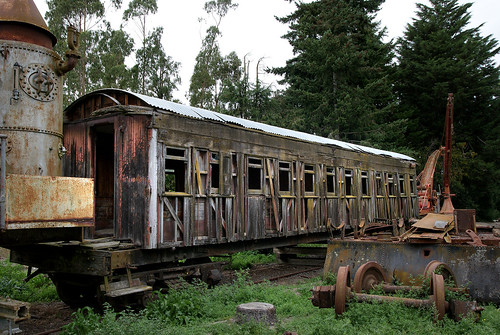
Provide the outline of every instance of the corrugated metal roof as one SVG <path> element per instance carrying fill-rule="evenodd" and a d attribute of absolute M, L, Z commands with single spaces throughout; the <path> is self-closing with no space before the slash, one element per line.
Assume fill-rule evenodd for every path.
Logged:
<path fill-rule="evenodd" d="M 415 161 L 412 157 L 397 153 L 340 141 L 302 132 L 287 129 L 269 125 L 228 115 L 215 112 L 200 108 L 188 106 L 157 98 L 127 91 L 116 89 L 116 91 L 126 92 L 137 97 L 149 105 L 158 109 L 173 112 L 187 117 L 212 120 L 225 123 L 236 124 L 245 128 L 259 130 L 267 133 L 294 138 L 306 141 L 328 145 L 333 145 L 348 150 L 382 156 L 391 157 L 402 160 Z M 108 91 L 112 89 L 104 89 Z"/>

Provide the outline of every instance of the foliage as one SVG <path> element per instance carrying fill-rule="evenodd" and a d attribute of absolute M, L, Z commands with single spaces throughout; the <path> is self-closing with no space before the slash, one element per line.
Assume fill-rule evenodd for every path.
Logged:
<path fill-rule="evenodd" d="M 245 272 L 238 272 L 236 281 L 230 285 L 222 285 L 209 290 L 202 284 L 184 288 L 184 293 L 178 290 L 172 290 L 170 299 L 167 294 L 159 296 L 159 301 L 153 302 L 144 312 L 134 313 L 128 311 L 117 313 L 107 308 L 101 317 L 88 309 L 80 310 L 76 313 L 73 323 L 65 327 L 63 334 L 76 334 L 83 335 L 90 334 L 109 335 L 156 334 L 160 335 L 171 334 L 282 334 L 286 331 L 293 331 L 302 334 L 406 334 L 468 334 L 472 333 L 495 334 L 500 332 L 500 310 L 493 306 L 486 306 L 479 323 L 474 323 L 471 318 L 456 322 L 446 318 L 442 322 L 434 323 L 432 310 L 411 308 L 397 303 L 374 304 L 360 303 L 349 303 L 346 312 L 341 316 L 336 316 L 332 309 L 319 309 L 313 306 L 309 300 L 311 287 L 320 284 L 320 278 L 309 280 L 292 286 L 274 285 L 267 283 L 256 285 L 249 281 Z M 272 328 L 256 323 L 239 325 L 230 320 L 234 316 L 237 305 L 252 301 L 258 301 L 272 303 L 276 308 L 279 322 Z M 192 300 L 196 306 L 192 307 L 184 300 Z"/>
<path fill-rule="evenodd" d="M 166 55 L 161 42 L 164 29 L 160 27 L 153 30 L 145 39 L 143 48 L 137 50 L 136 56 L 138 63 L 135 67 L 135 69 L 139 75 L 139 91 L 143 94 L 154 96 L 161 99 L 171 99 L 173 92 L 177 87 L 180 82 L 179 71 L 179 63 L 174 61 L 171 57 Z"/>
<path fill-rule="evenodd" d="M 257 251 L 245 251 L 232 255 L 231 260 L 231 268 L 234 270 L 239 270 L 249 268 L 253 265 L 260 264 L 267 264 L 276 262 L 276 256 L 273 254 L 264 254 Z"/>
<path fill-rule="evenodd" d="M 33 278 L 29 281 L 27 283 L 23 281 L 27 275 L 26 268 L 18 264 L 14 264 L 0 259 L 0 296 L 22 301 L 31 302 L 44 302 L 57 301 L 58 298 L 55 287 L 50 279 L 45 275 L 39 275 Z"/>
<path fill-rule="evenodd" d="M 303 131 L 329 137 L 345 140 L 376 144 L 393 144 L 400 130 L 405 128 L 405 120 L 393 120 L 392 113 L 395 107 L 391 87 L 388 78 L 391 56 L 391 45 L 380 42 L 385 30 L 379 30 L 373 15 L 383 1 L 340 1 L 323 0 L 307 3 L 297 3 L 297 10 L 288 16 L 278 19 L 289 26 L 291 30 L 284 36 L 292 45 L 295 57 L 287 61 L 286 66 L 273 69 L 274 73 L 284 75 L 284 83 L 290 85 L 285 94 L 287 109 L 298 109 L 302 121 L 296 125 Z"/>
<path fill-rule="evenodd" d="M 107 88 L 131 88 L 130 83 L 132 79 L 130 70 L 125 64 L 125 58 L 132 54 L 133 48 L 133 41 L 127 33 L 120 28 L 119 30 L 113 30 L 108 22 L 104 22 L 105 29 L 96 31 L 91 36 L 91 51 L 88 55 L 87 59 L 88 63 L 87 70 L 89 79 L 88 88 L 89 91 L 95 89 L 106 87 Z"/>
<path fill-rule="evenodd" d="M 222 20 L 230 10 L 239 6 L 231 0 L 212 0 L 206 2 L 204 6 L 204 11 L 214 19 L 214 25 L 210 25 L 202 42 L 202 46 L 196 58 L 196 62 L 191 79 L 189 90 L 190 105 L 213 110 L 218 110 L 220 96 L 228 82 L 239 79 L 241 74 L 240 71 L 241 61 L 234 51 L 226 56 L 222 56 L 219 45 L 218 40 L 221 35 L 220 26 Z"/>
<path fill-rule="evenodd" d="M 194 319 L 200 318 L 204 316 L 204 311 L 202 308 L 204 302 L 203 296 L 208 287 L 202 282 L 198 282 L 193 285 L 191 285 L 184 282 L 181 287 L 171 290 L 167 293 L 155 292 L 156 296 L 155 300 L 147 306 L 146 312 L 146 316 L 152 318 L 158 318 L 163 321 L 179 325 L 185 325 L 190 323 Z"/>
<path fill-rule="evenodd" d="M 405 138 L 410 146 L 420 153 L 422 166 L 429 153 L 437 148 L 442 142 L 447 94 L 454 93 L 455 98 L 454 121 L 454 139 L 456 143 L 453 151 L 452 168 L 452 192 L 458 195 L 453 200 L 456 208 L 476 208 L 483 219 L 497 218 L 500 214 L 499 187 L 499 178 L 500 154 L 498 150 L 498 141 L 500 115 L 498 111 L 499 79 L 499 67 L 495 65 L 493 57 L 499 52 L 498 42 L 490 36 L 482 37 L 478 27 L 469 28 L 471 3 L 459 4 L 457 0 L 430 0 L 430 6 L 418 3 L 417 18 L 408 24 L 403 38 L 398 41 L 398 64 L 394 79 L 399 99 L 398 119 L 408 119 L 408 127 L 405 131 Z"/>

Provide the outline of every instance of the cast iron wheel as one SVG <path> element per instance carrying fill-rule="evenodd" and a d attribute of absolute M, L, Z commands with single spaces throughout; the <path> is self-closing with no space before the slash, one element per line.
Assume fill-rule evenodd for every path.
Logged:
<path fill-rule="evenodd" d="M 377 285 L 383 282 L 389 282 L 386 272 L 378 263 L 371 261 L 360 266 L 356 272 L 354 279 L 353 286 L 353 290 L 358 293 L 362 291 L 368 291 Z"/>
<path fill-rule="evenodd" d="M 434 261 L 429 262 L 424 271 L 424 277 L 432 276 L 431 275 L 431 274 L 436 272 L 436 270 L 438 270 L 438 274 L 441 274 L 446 282 L 451 282 L 453 283 L 453 287 L 458 287 L 455 275 L 454 274 L 450 267 L 446 264 L 442 262 L 436 260 L 432 260 Z"/>
<path fill-rule="evenodd" d="M 346 299 L 348 294 L 350 283 L 350 269 L 349 265 L 343 267 L 339 267 L 337 275 L 337 279 L 335 289 L 335 314 L 341 314 L 345 311 L 346 305 Z"/>
<path fill-rule="evenodd" d="M 98 292 L 99 284 L 96 278 L 89 276 L 69 274 L 55 273 L 50 275 L 50 277 L 56 287 L 56 290 L 60 299 L 65 303 L 71 307 L 76 308 L 87 306 L 98 307 L 100 304 Z"/>
<path fill-rule="evenodd" d="M 445 315 L 445 291 L 444 280 L 443 276 L 438 274 L 432 273 L 431 285 L 433 294 L 433 298 L 436 308 L 437 312 L 437 316 L 436 316 L 438 320 L 442 320 Z"/>

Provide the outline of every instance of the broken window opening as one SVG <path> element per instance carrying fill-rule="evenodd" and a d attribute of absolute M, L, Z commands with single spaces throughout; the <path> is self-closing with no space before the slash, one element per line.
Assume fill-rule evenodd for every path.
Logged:
<path fill-rule="evenodd" d="M 184 161 L 167 159 L 165 161 L 165 192 L 185 192 L 186 176 L 185 169 L 186 171 L 186 165 Z"/>
<path fill-rule="evenodd" d="M 314 176 L 315 174 L 313 165 L 305 165 L 304 170 L 304 186 L 305 192 L 311 192 L 311 193 L 315 191 L 314 184 Z"/>
<path fill-rule="evenodd" d="M 379 196 L 383 196 L 383 189 L 382 174 L 379 172 L 377 172 L 376 175 L 376 195 Z"/>
<path fill-rule="evenodd" d="M 327 189 L 327 193 L 335 193 L 335 168 L 326 168 L 326 175 Z"/>
<path fill-rule="evenodd" d="M 186 150 L 185 149 L 171 148 L 167 148 L 167 156 L 174 156 L 181 157 L 185 158 L 185 154 Z"/>
<path fill-rule="evenodd" d="M 290 163 L 284 162 L 279 162 L 279 191 L 282 192 L 290 192 L 291 190 L 291 174 Z"/>
<path fill-rule="evenodd" d="M 210 168 L 211 178 L 210 176 L 211 181 L 210 185 L 212 190 L 216 192 L 219 188 L 220 184 L 220 173 L 219 154 L 217 153 L 211 153 L 211 159 Z"/>
<path fill-rule="evenodd" d="M 368 171 L 361 171 L 361 181 L 362 195 L 365 196 L 369 196 L 369 178 Z"/>
<path fill-rule="evenodd" d="M 394 181 L 393 174 L 388 174 L 387 176 L 388 190 L 389 196 L 394 196 L 395 194 L 395 185 Z"/>
<path fill-rule="evenodd" d="M 346 196 L 352 196 L 353 194 L 353 171 L 348 169 L 346 169 L 345 172 L 345 192 Z"/>
<path fill-rule="evenodd" d="M 262 171 L 263 167 L 262 163 L 262 159 L 252 158 L 248 158 L 248 171 L 247 175 L 248 181 L 248 189 L 251 190 L 262 190 Z"/>
<path fill-rule="evenodd" d="M 406 194 L 406 185 L 404 175 L 399 175 L 399 185 L 401 196 L 405 196 Z"/>

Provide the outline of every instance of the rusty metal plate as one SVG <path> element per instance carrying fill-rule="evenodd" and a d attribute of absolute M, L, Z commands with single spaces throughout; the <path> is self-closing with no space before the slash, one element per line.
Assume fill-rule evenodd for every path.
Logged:
<path fill-rule="evenodd" d="M 79 227 L 92 226 L 94 222 L 94 179 L 84 178 L 37 176 L 8 174 L 6 178 L 6 229 L 48 228 Z"/>
<path fill-rule="evenodd" d="M 429 213 L 424 217 L 412 225 L 412 227 L 427 229 L 432 230 L 442 231 L 446 230 L 453 220 L 453 215 Z"/>

